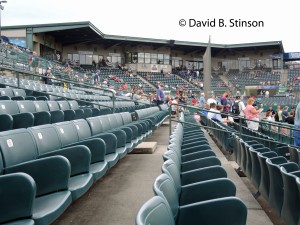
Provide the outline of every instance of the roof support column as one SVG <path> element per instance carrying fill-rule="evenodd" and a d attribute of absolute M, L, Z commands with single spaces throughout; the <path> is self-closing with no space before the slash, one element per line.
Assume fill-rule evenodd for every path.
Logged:
<path fill-rule="evenodd" d="M 33 28 L 29 27 L 27 28 L 26 29 L 26 42 L 27 48 L 30 48 L 28 49 L 33 50 Z"/>

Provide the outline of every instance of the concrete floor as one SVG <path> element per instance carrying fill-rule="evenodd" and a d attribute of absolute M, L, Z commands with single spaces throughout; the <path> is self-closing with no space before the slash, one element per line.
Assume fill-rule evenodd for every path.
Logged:
<path fill-rule="evenodd" d="M 163 163 L 162 154 L 166 151 L 169 139 L 169 127 L 165 125 L 157 129 L 146 141 L 151 142 L 155 141 L 158 143 L 156 151 L 152 154 L 130 154 L 120 161 L 102 178 L 96 183 L 92 187 L 86 194 L 71 205 L 58 220 L 53 223 L 55 225 L 113 225 L 134 225 L 137 212 L 143 204 L 154 195 L 152 189 L 153 183 L 157 176 L 161 174 L 161 167 Z M 248 214 L 247 225 L 285 225 L 281 218 L 277 216 L 263 199 L 260 196 L 257 201 L 252 194 L 256 190 L 251 189 L 251 185 L 247 178 L 240 178 L 234 170 L 237 165 L 227 159 L 209 135 L 206 132 L 206 136 L 211 146 L 221 161 L 223 166 L 226 170 L 230 179 L 236 184 L 237 190 L 237 197 L 241 198 L 248 208 Z"/>

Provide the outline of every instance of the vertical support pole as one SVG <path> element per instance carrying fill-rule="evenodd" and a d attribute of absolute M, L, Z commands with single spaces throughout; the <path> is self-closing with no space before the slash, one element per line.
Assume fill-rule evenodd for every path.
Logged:
<path fill-rule="evenodd" d="M 172 103 L 169 107 L 169 137 L 171 135 L 172 131 L 172 120 L 171 115 L 172 117 L 171 110 Z"/>

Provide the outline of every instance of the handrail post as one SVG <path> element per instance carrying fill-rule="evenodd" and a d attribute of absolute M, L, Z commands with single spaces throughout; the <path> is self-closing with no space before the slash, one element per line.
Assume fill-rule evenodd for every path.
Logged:
<path fill-rule="evenodd" d="M 20 88 L 20 77 L 18 76 L 20 76 L 19 73 L 19 72 L 16 73 L 17 77 L 17 87 Z"/>
<path fill-rule="evenodd" d="M 114 92 L 110 92 L 114 95 L 112 96 L 113 106 L 113 113 L 115 113 L 115 102 L 116 98 Z"/>
<path fill-rule="evenodd" d="M 172 104 L 173 106 L 173 102 L 169 107 L 169 137 L 171 135 L 172 131 L 172 120 L 171 115 L 172 117 L 171 108 Z"/>

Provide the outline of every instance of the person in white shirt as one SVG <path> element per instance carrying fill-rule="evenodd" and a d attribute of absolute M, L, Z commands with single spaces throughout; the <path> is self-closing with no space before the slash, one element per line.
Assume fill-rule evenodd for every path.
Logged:
<path fill-rule="evenodd" d="M 216 114 L 221 112 L 216 109 L 217 105 L 215 103 L 211 103 L 210 106 L 210 111 L 208 113 L 207 118 L 218 122 L 224 122 L 222 116 L 221 118 L 221 114 Z"/>
<path fill-rule="evenodd" d="M 215 96 L 213 95 L 212 94 L 211 98 L 207 99 L 206 103 L 210 106 L 211 103 L 215 103 L 217 106 L 217 101 L 215 100 Z"/>
<path fill-rule="evenodd" d="M 236 101 L 235 99 L 234 103 L 238 103 L 239 111 L 239 116 L 244 118 L 245 116 L 244 111 L 246 107 L 245 106 L 244 102 L 242 100 L 241 102 L 240 96 L 236 96 Z M 239 119 L 238 118 L 233 120 L 236 122 L 239 123 Z"/>

